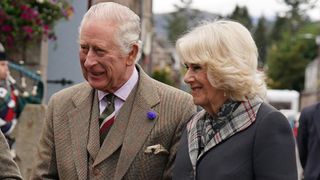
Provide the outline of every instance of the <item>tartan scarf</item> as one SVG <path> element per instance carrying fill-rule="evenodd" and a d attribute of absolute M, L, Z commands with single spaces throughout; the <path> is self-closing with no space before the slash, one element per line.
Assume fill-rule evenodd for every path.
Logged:
<path fill-rule="evenodd" d="M 195 172 L 197 162 L 203 154 L 221 142 L 229 138 L 235 134 L 245 129 L 251 125 L 255 121 L 258 110 L 263 101 L 262 99 L 256 96 L 256 97 L 239 102 L 229 100 L 224 103 L 215 117 L 210 116 L 205 110 L 199 112 L 191 119 L 187 125 L 188 139 L 189 154 L 192 165 Z"/>

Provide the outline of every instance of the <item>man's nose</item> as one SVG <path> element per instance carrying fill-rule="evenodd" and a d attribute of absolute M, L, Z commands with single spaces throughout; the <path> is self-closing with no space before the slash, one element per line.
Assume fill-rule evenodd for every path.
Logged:
<path fill-rule="evenodd" d="M 94 50 L 89 49 L 89 50 L 85 58 L 84 66 L 85 65 L 87 67 L 91 67 L 95 65 L 96 63 L 97 65 L 96 57 L 93 51 Z"/>

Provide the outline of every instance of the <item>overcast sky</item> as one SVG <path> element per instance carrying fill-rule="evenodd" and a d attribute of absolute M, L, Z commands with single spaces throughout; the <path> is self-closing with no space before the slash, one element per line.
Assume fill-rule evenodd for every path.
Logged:
<path fill-rule="evenodd" d="M 251 16 L 260 17 L 262 14 L 267 17 L 275 17 L 276 13 L 284 12 L 287 8 L 282 2 L 281 0 L 193 0 L 191 7 L 194 8 L 207 11 L 209 12 L 216 13 L 223 15 L 227 15 L 231 13 L 234 9 L 237 4 L 241 6 L 247 6 L 248 9 Z M 171 12 L 175 10 L 173 5 L 176 4 L 181 5 L 180 0 L 153 0 L 153 12 L 158 13 Z M 315 20 L 320 20 L 320 7 L 308 12 L 310 17 Z M 320 6 L 320 2 L 318 2 L 319 7 Z"/>

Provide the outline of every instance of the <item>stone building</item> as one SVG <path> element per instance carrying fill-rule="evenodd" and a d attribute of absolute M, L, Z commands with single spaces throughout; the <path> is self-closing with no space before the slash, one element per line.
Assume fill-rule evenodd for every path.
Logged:
<path fill-rule="evenodd" d="M 320 101 L 320 36 L 316 36 L 316 43 L 319 47 L 318 52 L 318 56 L 310 63 L 308 65 L 305 71 L 305 81 L 304 90 L 301 94 L 301 98 L 300 109 L 302 109 L 305 107 Z"/>
<path fill-rule="evenodd" d="M 308 64 L 308 65 L 305 72 L 305 85 L 304 90 L 301 94 L 301 104 L 300 109 L 320 101 L 320 57 L 318 56 L 315 60 Z"/>

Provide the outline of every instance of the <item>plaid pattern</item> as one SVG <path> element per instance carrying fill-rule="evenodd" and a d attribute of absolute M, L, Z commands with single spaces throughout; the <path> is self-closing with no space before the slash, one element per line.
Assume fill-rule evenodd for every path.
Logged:
<path fill-rule="evenodd" d="M 219 124 L 219 128 L 216 128 L 216 131 L 208 126 L 203 130 L 209 133 L 208 135 L 202 137 L 202 130 L 198 130 L 197 125 L 200 120 L 206 122 L 205 118 L 207 113 L 203 110 L 197 113 L 189 122 L 187 126 L 188 136 L 188 140 L 189 154 L 192 165 L 195 171 L 197 159 L 200 159 L 203 154 L 221 142 L 229 138 L 233 135 L 245 129 L 251 125 L 255 121 L 258 110 L 263 101 L 260 97 L 256 97 L 242 102 L 238 105 L 236 104 L 233 106 L 224 106 L 232 108 L 225 112 L 233 112 L 231 113 L 224 114 L 225 111 L 223 107 L 218 114 L 219 115 L 223 114 L 227 116 L 225 120 L 223 121 L 221 116 L 220 118 L 224 124 Z M 203 151 L 199 146 L 201 139 L 205 139 L 205 145 Z"/>
<path fill-rule="evenodd" d="M 17 99 L 16 95 L 12 92 L 9 91 L 11 91 L 11 87 L 8 91 L 6 88 L 2 87 L 0 87 L 0 128 L 3 133 L 3 134 L 7 135 L 11 133 L 15 126 L 17 122 L 16 115 L 17 117 L 17 108 L 16 103 L 17 105 Z"/>
<path fill-rule="evenodd" d="M 204 117 L 197 122 L 197 130 L 199 145 L 199 151 L 201 154 L 206 146 L 214 136 L 221 128 L 225 126 L 225 124 L 229 122 L 233 118 L 232 114 L 237 108 L 241 103 L 242 102 L 237 101 L 227 100 L 222 106 L 216 116 L 212 116 L 208 113 L 205 114 Z"/>
<path fill-rule="evenodd" d="M 100 135 L 100 145 L 102 145 L 105 138 L 108 132 L 109 127 L 114 123 L 115 117 L 115 104 L 114 106 L 115 95 L 110 93 L 104 97 L 104 99 L 107 103 L 107 105 L 102 113 L 99 117 L 99 125 L 100 131 L 99 129 Z"/>

